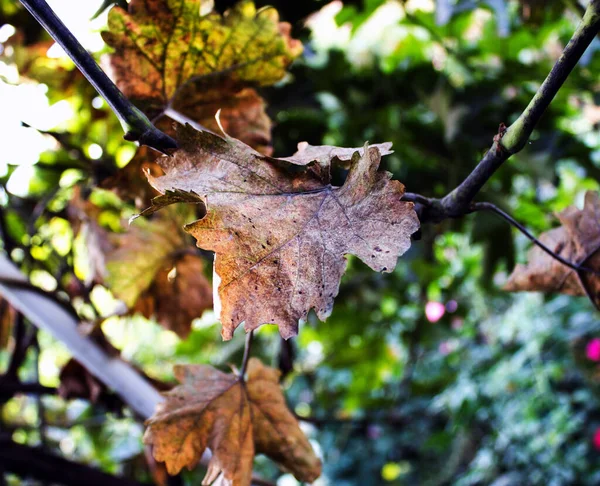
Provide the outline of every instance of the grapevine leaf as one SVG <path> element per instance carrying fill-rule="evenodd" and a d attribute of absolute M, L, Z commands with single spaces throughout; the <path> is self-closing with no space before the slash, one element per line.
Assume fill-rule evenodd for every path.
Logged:
<path fill-rule="evenodd" d="M 247 332 L 265 323 L 277 324 L 283 337 L 288 338 L 297 334 L 298 321 L 306 318 L 309 311 L 314 308 L 323 321 L 331 311 L 346 264 L 345 254 L 355 254 L 375 271 L 392 272 L 398 259 L 410 246 L 410 235 L 418 229 L 419 223 L 412 203 L 400 201 L 405 187 L 399 182 L 390 180 L 391 174 L 378 170 L 381 157 L 378 146 L 367 146 L 361 151 L 354 152 L 349 173 L 343 187 L 332 187 L 328 180 L 329 163 L 318 154 L 332 154 L 332 147 L 314 148 L 313 156 L 325 170 L 313 171 L 314 163 L 298 168 L 298 164 L 307 164 L 307 159 L 275 159 L 261 155 L 240 141 L 227 136 L 221 137 L 186 126 L 177 130 L 180 149 L 171 157 L 158 160 L 166 175 L 156 178 L 149 175 L 149 182 L 160 192 L 167 195 L 166 200 L 156 199 L 146 213 L 152 212 L 180 197 L 192 194 L 204 201 L 207 213 L 203 218 L 186 226 L 201 248 L 215 252 L 215 282 L 220 281 L 218 288 L 223 339 L 230 340 L 236 327 L 244 321 Z"/>
<path fill-rule="evenodd" d="M 600 271 L 600 204 L 600 200 L 597 193 L 588 190 L 586 194 L 584 207 L 581 211 L 575 207 L 569 207 L 557 216 L 562 226 L 542 234 L 539 239 L 555 253 L 566 260 L 593 270 Z M 504 288 L 509 291 L 528 291 L 557 292 L 573 295 L 588 295 L 594 304 L 600 308 L 600 278 L 592 273 L 585 271 L 576 271 L 563 264 L 536 246 L 528 252 L 528 263 L 516 265 Z"/>
<path fill-rule="evenodd" d="M 247 379 L 233 374 L 227 374 L 205 365 L 175 366 L 175 375 L 181 384 L 166 394 L 166 401 L 159 405 L 155 414 L 146 422 L 147 428 L 143 442 L 153 445 L 153 453 L 156 460 L 165 462 L 169 473 L 176 474 L 184 467 L 191 469 L 197 465 L 205 449 L 210 448 L 212 455 L 203 485 L 207 485 L 220 478 L 233 486 L 250 486 L 254 453 L 262 453 L 274 459 L 283 469 L 292 473 L 298 480 L 311 482 L 321 474 L 321 464 L 301 430 L 296 419 L 287 407 L 279 383 L 279 371 L 265 366 L 257 358 L 250 358 L 248 365 Z"/>
<path fill-rule="evenodd" d="M 182 223 L 195 215 L 191 206 L 181 208 L 170 210 L 151 220 L 139 220 L 124 234 L 114 235 L 115 248 L 107 256 L 107 273 L 106 282 L 116 296 L 135 311 L 139 311 L 148 317 L 155 315 L 159 323 L 184 338 L 189 334 L 192 319 L 202 316 L 204 310 L 212 306 L 211 286 L 203 273 L 204 264 L 198 255 L 188 253 L 193 249 L 182 227 Z"/>
<path fill-rule="evenodd" d="M 103 39 L 116 50 L 109 58 L 111 70 L 117 84 L 127 97 L 152 117 L 162 113 L 167 106 L 211 130 L 217 130 L 213 115 L 222 108 L 222 121 L 230 133 L 256 148 L 265 150 L 270 141 L 270 121 L 265 112 L 264 102 L 252 87 L 273 85 L 284 77 L 288 66 L 302 51 L 302 44 L 290 37 L 291 25 L 279 21 L 277 10 L 272 8 L 256 9 L 252 1 L 244 0 L 223 15 L 211 10 L 212 2 L 205 0 L 131 0 L 127 11 L 117 6 L 110 11 L 108 22 L 109 31 L 103 32 Z"/>

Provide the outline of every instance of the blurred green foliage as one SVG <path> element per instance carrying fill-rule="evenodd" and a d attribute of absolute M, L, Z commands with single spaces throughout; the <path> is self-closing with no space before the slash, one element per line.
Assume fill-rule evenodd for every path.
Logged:
<path fill-rule="evenodd" d="M 585 298 L 502 293 L 501 287 L 515 261 L 523 261 L 528 241 L 492 214 L 479 214 L 422 228 L 421 238 L 401 260 L 393 274 L 377 275 L 352 257 L 331 317 L 324 324 L 311 317 L 291 344 L 282 343 L 275 329 L 264 326 L 257 335 L 255 354 L 289 372 L 284 383 L 291 408 L 307 421 L 305 427 L 324 461 L 324 474 L 317 484 L 354 485 L 599 485 L 600 451 L 593 438 L 600 425 L 599 364 L 586 358 L 586 342 L 600 334 L 598 314 Z M 293 153 L 298 141 L 346 146 L 392 140 L 395 152 L 383 163 L 411 192 L 440 197 L 462 180 L 487 150 L 500 123 L 512 123 L 536 91 L 572 34 L 582 11 L 577 1 L 398 1 L 366 0 L 350 2 L 271 2 L 305 41 L 305 57 L 293 66 L 289 80 L 263 92 L 274 124 L 274 150 L 279 156 Z M 4 247 L 40 287 L 62 290 L 69 285 L 76 252 L 66 208 L 77 183 L 104 209 L 101 225 L 119 231 L 119 219 L 133 214 L 132 204 L 96 187 L 98 182 L 129 161 L 135 148 L 123 140 L 117 120 L 65 58 L 50 59 L 32 47 L 48 39 L 32 20 L 10 0 L 0 0 L 0 95 L 39 86 L 51 104 L 67 102 L 70 112 L 56 126 L 21 118 L 28 125 L 8 128 L 45 142 L 35 163 L 24 162 L 18 149 L 1 158 L 0 175 Z M 600 187 L 600 42 L 596 40 L 542 119 L 525 150 L 507 161 L 477 198 L 496 203 L 537 234 L 557 224 L 552 214 L 582 200 L 585 190 Z M 84 401 L 44 397 L 47 441 L 65 456 L 146 481 L 149 473 L 140 465 L 142 426 L 126 411 L 120 415 Z M 185 342 L 141 316 L 109 318 L 102 326 L 106 335 L 127 359 L 157 379 L 170 380 L 172 363 L 240 364 L 244 337 L 221 344 L 217 319 L 210 312 L 197 321 Z M 42 385 L 57 386 L 59 369 L 69 358 L 68 350 L 40 332 L 40 355 L 30 354 L 22 372 L 24 381 L 39 377 Z M 2 422 L 14 428 L 13 440 L 29 444 L 40 443 L 38 407 L 34 398 L 15 397 L 2 407 Z M 91 319 L 109 315 L 113 302 L 107 290 L 97 284 L 88 296 L 72 299 L 75 306 Z M 267 476 L 280 474 L 269 462 L 259 461 L 257 470 Z M 185 474 L 186 484 L 198 484 L 200 472 Z M 0 352 L 0 367 L 8 364 L 10 348 Z M 283 486 L 297 484 L 286 474 L 277 483 Z M 427 303 L 439 313 L 437 321 L 426 313 Z M 215 2 L 220 10 L 232 2 Z M 9 477 L 9 484 L 21 484 L 16 477 Z"/>

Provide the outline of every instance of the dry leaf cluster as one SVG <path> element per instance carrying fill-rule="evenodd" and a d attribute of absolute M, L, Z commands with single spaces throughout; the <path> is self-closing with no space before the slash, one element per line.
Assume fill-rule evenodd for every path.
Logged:
<path fill-rule="evenodd" d="M 160 405 L 154 416 L 148 421 L 144 441 L 153 446 L 153 454 L 157 461 L 165 461 L 169 474 L 177 474 L 184 467 L 192 469 L 198 464 L 204 451 L 209 448 L 212 453 L 203 485 L 215 484 L 237 486 L 247 486 L 251 484 L 253 461 L 255 454 L 262 453 L 276 461 L 283 470 L 292 473 L 298 480 L 311 482 L 321 474 L 321 464 L 293 414 L 288 410 L 279 383 L 280 371 L 264 366 L 258 359 L 250 358 L 248 365 L 247 377 L 224 373 L 209 366 L 201 365 L 175 366 L 175 374 L 181 384 L 166 394 L 166 401 Z"/>

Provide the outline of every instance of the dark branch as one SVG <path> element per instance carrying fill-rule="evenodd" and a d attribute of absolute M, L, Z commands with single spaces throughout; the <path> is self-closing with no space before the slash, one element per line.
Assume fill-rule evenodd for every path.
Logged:
<path fill-rule="evenodd" d="M 177 143 L 171 137 L 154 127 L 145 115 L 129 101 L 98 65 L 44 0 L 19 0 L 27 9 L 65 51 L 88 80 L 107 102 L 120 121 L 125 132 L 125 140 L 135 141 L 164 153 L 169 149 L 177 148 Z"/>
<path fill-rule="evenodd" d="M 4 382 L 0 380 L 0 398 L 9 398 L 17 394 L 46 395 L 54 395 L 58 393 L 56 388 L 44 386 L 38 383 Z"/>
<path fill-rule="evenodd" d="M 470 210 L 470 203 L 497 169 L 509 158 L 520 151 L 526 144 L 534 128 L 551 102 L 562 86 L 585 51 L 600 31 L 600 0 L 592 0 L 574 34 L 548 76 L 527 107 L 515 122 L 505 130 L 503 126 L 495 137 L 492 146 L 475 168 L 462 183 L 442 199 L 430 199 L 419 196 L 422 200 L 410 199 L 414 195 L 406 194 L 404 199 L 414 201 L 421 205 L 421 222 L 439 222 L 445 219 L 465 216 Z"/>
<path fill-rule="evenodd" d="M 142 483 L 132 480 L 107 474 L 97 469 L 81 464 L 70 461 L 37 448 L 29 447 L 6 440 L 0 440 L 0 469 L 6 472 L 10 472 L 24 478 L 34 478 L 38 480 L 69 486 L 79 486 L 84 484 L 88 486 L 140 486 L 147 483 Z"/>

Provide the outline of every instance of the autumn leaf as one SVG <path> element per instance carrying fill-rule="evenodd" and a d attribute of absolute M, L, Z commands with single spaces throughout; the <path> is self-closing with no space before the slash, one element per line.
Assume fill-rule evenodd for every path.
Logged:
<path fill-rule="evenodd" d="M 117 84 L 124 94 L 154 118 L 168 107 L 180 113 L 211 130 L 217 130 L 213 115 L 221 108 L 223 123 L 232 135 L 259 149 L 270 143 L 270 121 L 264 110 L 264 102 L 253 87 L 271 85 L 282 79 L 288 66 L 302 51 L 302 44 L 290 37 L 291 25 L 279 22 L 277 10 L 270 8 L 256 9 L 252 1 L 243 0 L 223 15 L 211 10 L 212 2 L 205 0 L 132 0 L 127 11 L 115 6 L 110 12 L 108 22 L 109 31 L 103 33 L 103 39 L 116 50 L 110 57 L 110 66 Z"/>
<path fill-rule="evenodd" d="M 543 234 L 538 239 L 557 255 L 570 262 L 593 270 L 600 271 L 600 216 L 600 200 L 597 193 L 588 190 L 585 197 L 584 209 L 580 210 L 574 207 L 569 207 L 557 216 L 562 225 Z M 600 278 L 592 273 L 584 271 L 577 272 L 558 261 L 535 245 L 528 253 L 528 264 L 517 264 L 503 289 L 510 291 L 527 291 L 558 292 L 570 295 L 588 295 L 594 304 L 600 308 Z"/>
<path fill-rule="evenodd" d="M 8 301 L 0 297 L 0 350 L 3 350 L 7 348 L 9 343 L 13 328 L 13 325 L 17 314 L 15 309 L 10 305 Z"/>
<path fill-rule="evenodd" d="M 169 474 L 177 474 L 185 467 L 192 469 L 197 465 L 206 448 L 210 448 L 212 455 L 203 485 L 211 484 L 220 477 L 233 486 L 247 486 L 251 484 L 253 460 L 256 453 L 263 453 L 276 461 L 283 470 L 290 472 L 300 481 L 312 482 L 321 474 L 321 465 L 293 415 L 287 408 L 279 383 L 279 371 L 265 366 L 256 358 L 250 358 L 248 365 L 247 379 L 234 374 L 227 374 L 205 365 L 175 366 L 175 375 L 181 384 L 166 394 L 166 401 L 158 405 L 156 412 L 148 421 L 144 442 L 153 446 L 153 454 L 157 461 L 165 461 Z"/>
<path fill-rule="evenodd" d="M 126 233 L 114 235 L 113 241 L 116 246 L 107 256 L 107 273 L 106 281 L 116 297 L 123 301 L 128 307 L 140 312 L 147 317 L 155 316 L 159 323 L 184 338 L 190 333 L 191 320 L 201 316 L 204 310 L 212 307 L 212 288 L 203 273 L 204 264 L 201 258 L 196 255 L 187 235 L 182 228 L 183 222 L 194 217 L 193 206 L 171 209 L 151 220 L 141 220 L 130 227 Z"/>
<path fill-rule="evenodd" d="M 75 235 L 73 252 L 74 256 L 74 268 L 76 276 L 84 285 L 88 286 L 94 283 L 102 283 L 106 275 L 106 268 L 105 255 L 113 248 L 107 232 L 97 223 L 102 210 L 90 201 L 82 197 L 80 188 L 77 186 L 67 208 L 67 214 Z"/>
<path fill-rule="evenodd" d="M 244 322 L 247 332 L 265 323 L 277 324 L 283 337 L 288 338 L 297 334 L 298 321 L 306 318 L 310 309 L 315 309 L 319 318 L 323 320 L 330 314 L 346 264 L 345 254 L 355 254 L 375 271 L 392 272 L 398 259 L 410 246 L 410 236 L 420 226 L 412 203 L 401 202 L 405 187 L 399 182 L 390 180 L 391 174 L 378 170 L 382 151 L 389 152 L 389 144 L 352 149 L 351 167 L 343 187 L 334 187 L 329 184 L 329 157 L 334 154 L 343 161 L 350 158 L 350 150 L 312 147 L 310 157 L 298 156 L 282 159 L 265 157 L 239 141 L 227 136 L 223 138 L 207 132 L 199 132 L 188 126 L 179 128 L 178 139 L 181 148 L 172 156 L 158 161 L 167 175 L 156 178 L 149 175 L 149 182 L 163 195 L 155 199 L 146 214 L 177 201 L 193 201 L 205 204 L 207 212 L 205 217 L 185 227 L 196 239 L 199 247 L 216 252 L 214 281 L 218 283 L 223 338 L 229 340 L 240 323 Z"/>

